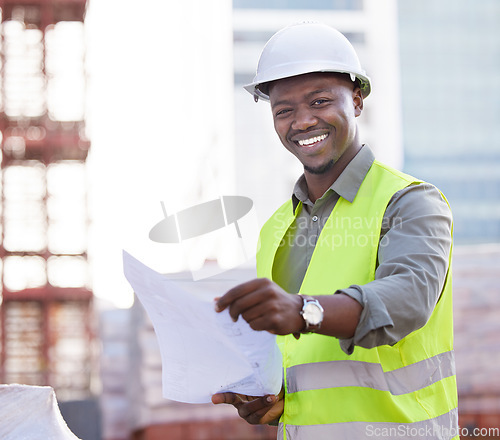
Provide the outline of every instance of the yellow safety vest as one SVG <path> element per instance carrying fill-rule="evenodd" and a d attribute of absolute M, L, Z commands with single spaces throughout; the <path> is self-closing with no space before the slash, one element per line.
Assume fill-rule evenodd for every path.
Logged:
<path fill-rule="evenodd" d="M 356 346 L 352 355 L 342 352 L 337 338 L 316 334 L 304 334 L 298 341 L 291 335 L 277 337 L 283 357 L 285 397 L 284 412 L 280 420 L 278 438 L 298 440 L 383 438 L 458 439 L 457 393 L 453 347 L 453 332 L 451 274 L 450 266 L 442 293 L 428 322 L 392 346 L 385 345 L 367 349 Z M 362 285 L 374 280 L 382 222 L 387 205 L 396 191 L 421 181 L 375 161 L 366 176 L 353 202 L 340 198 L 321 233 L 299 292 L 310 295 L 328 295 L 354 284 Z M 297 208 L 295 217 L 290 199 L 267 221 L 261 232 L 257 257 L 257 276 L 272 279 L 272 268 L 277 249 L 301 207 Z"/>

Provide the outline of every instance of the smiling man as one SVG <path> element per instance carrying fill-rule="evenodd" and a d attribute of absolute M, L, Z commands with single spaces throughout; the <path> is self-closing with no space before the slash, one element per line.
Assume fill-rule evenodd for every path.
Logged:
<path fill-rule="evenodd" d="M 345 37 L 333 28 L 322 24 L 307 23 L 287 27 L 273 36 L 263 50 L 254 82 L 246 87 L 254 96 L 270 102 L 275 129 L 282 143 L 303 164 L 304 172 L 295 185 L 291 199 L 284 203 L 266 223 L 261 232 L 257 263 L 258 278 L 233 288 L 218 300 L 216 308 L 219 312 L 227 308 L 234 320 L 242 316 L 252 328 L 277 334 L 283 356 L 284 385 L 278 396 L 246 396 L 230 393 L 213 395 L 213 403 L 233 404 L 248 423 L 279 423 L 279 439 L 361 439 L 371 437 L 374 430 L 394 433 L 396 438 L 406 438 L 447 439 L 458 438 L 457 396 L 453 350 L 451 275 L 452 218 L 447 202 L 435 187 L 378 162 L 368 146 L 361 143 L 356 121 L 371 90 L 370 81 L 362 69 L 354 49 Z"/>

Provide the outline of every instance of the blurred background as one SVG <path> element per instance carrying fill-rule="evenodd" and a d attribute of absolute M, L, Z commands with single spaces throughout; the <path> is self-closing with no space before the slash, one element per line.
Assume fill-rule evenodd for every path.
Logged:
<path fill-rule="evenodd" d="M 354 45 L 374 87 L 359 121 L 361 137 L 382 161 L 437 185 L 449 199 L 455 218 L 454 280 L 456 349 L 460 423 L 464 428 L 500 429 L 500 320 L 500 2 L 496 0 L 262 0 L 172 1 L 150 0 L 0 0 L 1 16 L 0 130 L 1 140 L 1 231 L 0 382 L 53 386 L 68 426 L 83 440 L 170 439 L 275 439 L 275 428 L 250 426 L 238 419 L 233 408 L 178 404 L 161 398 L 161 363 L 153 329 L 122 274 L 121 251 L 125 249 L 158 271 L 174 273 L 226 258 L 222 238 L 216 235 L 203 244 L 180 246 L 154 243 L 148 237 L 150 229 L 168 213 L 225 195 L 238 194 L 252 198 L 259 225 L 287 198 L 301 170 L 294 157 L 283 149 L 273 131 L 271 114 L 267 103 L 256 103 L 241 87 L 252 80 L 262 46 L 276 30 L 303 19 L 321 21 L 340 29 Z"/>

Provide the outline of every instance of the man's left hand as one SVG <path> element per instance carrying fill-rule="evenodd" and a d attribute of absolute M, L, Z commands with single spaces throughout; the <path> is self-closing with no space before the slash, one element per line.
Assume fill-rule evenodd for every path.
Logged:
<path fill-rule="evenodd" d="M 277 421 L 283 412 L 284 408 L 284 390 L 282 389 L 278 395 L 267 395 L 259 397 L 254 396 L 250 396 L 229 392 L 220 393 L 212 396 L 212 403 L 217 404 L 225 403 L 233 405 L 238 411 L 239 416 L 244 419 L 250 424 L 268 424 Z"/>

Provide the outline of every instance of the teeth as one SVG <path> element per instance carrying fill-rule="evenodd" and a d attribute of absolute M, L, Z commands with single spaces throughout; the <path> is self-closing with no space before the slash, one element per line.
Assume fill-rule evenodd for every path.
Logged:
<path fill-rule="evenodd" d="M 323 140 L 329 135 L 325 134 L 324 135 L 318 136 L 304 140 L 299 140 L 298 142 L 300 146 L 308 146 L 314 144 Z"/>

